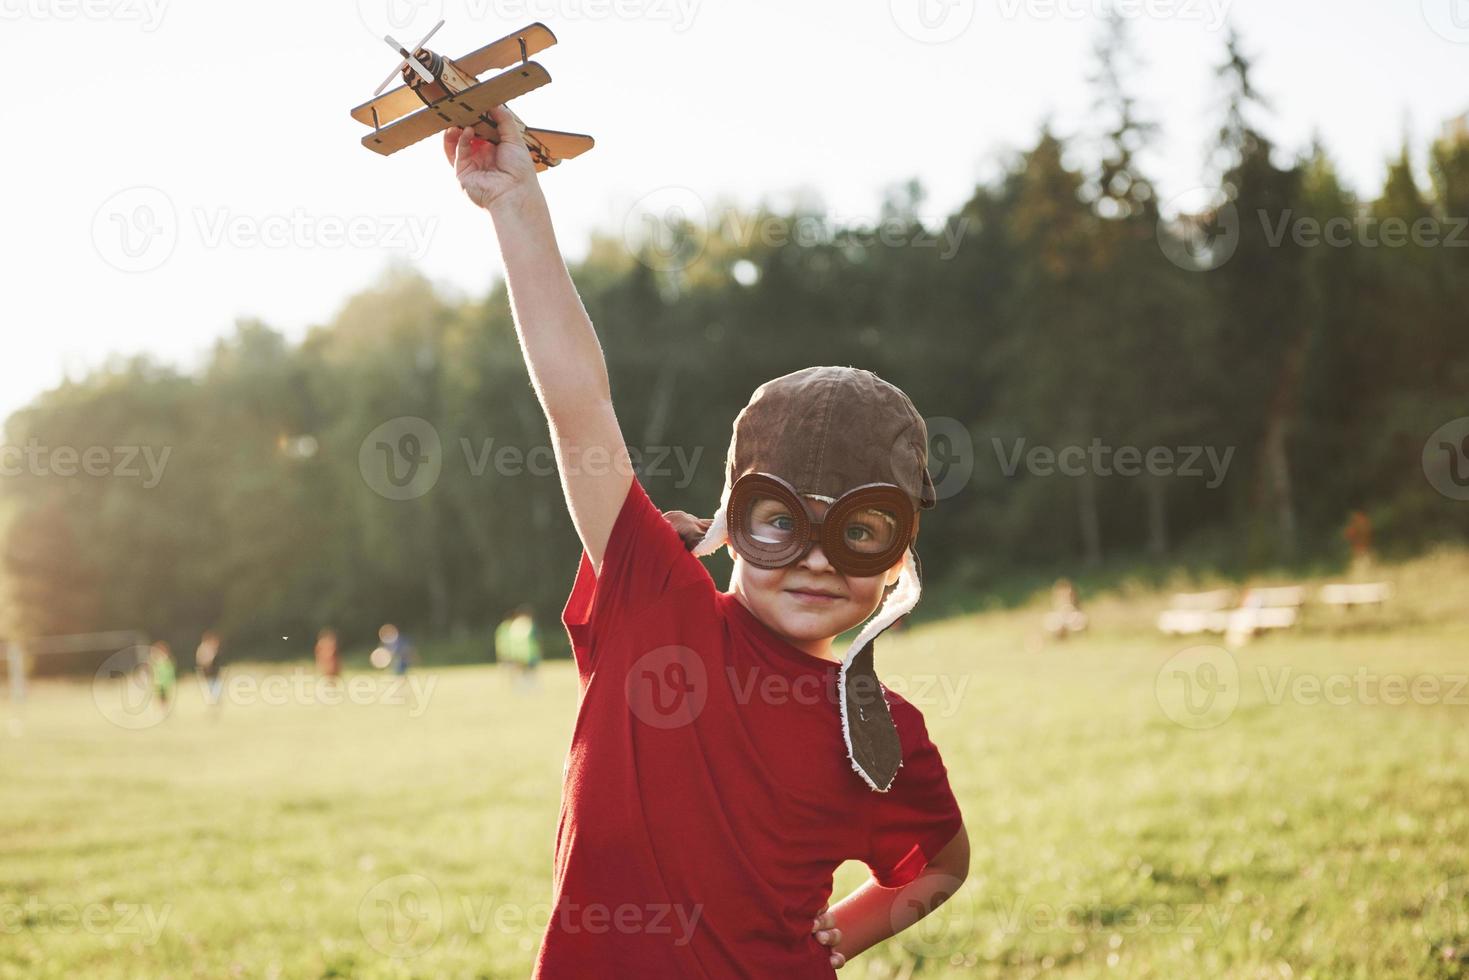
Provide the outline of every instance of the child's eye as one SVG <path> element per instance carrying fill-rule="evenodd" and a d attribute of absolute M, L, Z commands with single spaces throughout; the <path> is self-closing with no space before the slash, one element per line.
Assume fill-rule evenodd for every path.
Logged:
<path fill-rule="evenodd" d="M 776 528 L 783 531 L 789 531 L 794 530 L 794 521 L 791 516 L 782 514 L 773 518 L 769 522 Z"/>

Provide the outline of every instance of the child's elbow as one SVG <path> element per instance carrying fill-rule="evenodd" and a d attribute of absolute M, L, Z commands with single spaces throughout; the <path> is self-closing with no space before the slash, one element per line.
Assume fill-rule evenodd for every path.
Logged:
<path fill-rule="evenodd" d="M 957 884 L 962 884 L 968 877 L 970 865 L 970 846 L 966 828 L 962 824 L 952 839 L 934 858 L 929 864 L 929 869 L 955 880 Z"/>

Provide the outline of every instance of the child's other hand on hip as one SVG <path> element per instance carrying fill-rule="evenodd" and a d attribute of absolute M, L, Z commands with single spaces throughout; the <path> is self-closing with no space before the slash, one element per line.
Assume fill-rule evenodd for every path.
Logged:
<path fill-rule="evenodd" d="M 830 954 L 830 964 L 835 969 L 840 969 L 845 963 L 845 958 L 843 954 L 835 951 L 833 947 L 839 944 L 841 940 L 841 931 L 836 926 L 835 918 L 828 908 L 823 908 L 813 921 L 813 934 L 819 944 L 829 948 L 833 948 Z"/>

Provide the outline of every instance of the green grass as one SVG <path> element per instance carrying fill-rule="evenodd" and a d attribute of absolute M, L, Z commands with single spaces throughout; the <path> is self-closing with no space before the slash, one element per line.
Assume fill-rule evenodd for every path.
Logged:
<path fill-rule="evenodd" d="M 1388 610 L 1345 618 L 1312 610 L 1299 630 L 1201 661 L 1237 678 L 1238 704 L 1226 713 L 1229 685 L 1207 714 L 1180 714 L 1179 692 L 1195 663 L 1149 625 L 1166 597 L 1128 586 L 1089 602 L 1093 631 L 1062 645 L 1036 644 L 1038 605 L 918 627 L 884 642 L 881 660 L 890 681 L 921 701 L 965 811 L 974 850 L 971 878 L 958 897 L 926 923 L 851 964 L 842 977 L 1439 978 L 1469 974 L 1469 685 L 1469 626 L 1462 603 L 1469 555 L 1445 553 L 1383 570 L 1400 591 Z M 553 663 L 529 694 L 489 667 L 432 668 L 417 675 L 436 684 L 421 704 L 231 704 L 212 719 L 190 678 L 171 718 L 135 732 L 108 722 L 87 684 L 38 683 L 21 712 L 6 704 L 0 734 L 0 977 L 525 977 L 546 915 L 561 765 L 573 717 L 575 679 L 568 663 Z M 1438 691 L 1393 705 L 1395 677 L 1436 679 Z M 390 934 L 382 899 L 423 918 L 419 928 Z M 1309 678 L 1340 678 L 1331 702 L 1313 694 Z M 841 871 L 839 894 L 860 881 L 859 867 Z"/>

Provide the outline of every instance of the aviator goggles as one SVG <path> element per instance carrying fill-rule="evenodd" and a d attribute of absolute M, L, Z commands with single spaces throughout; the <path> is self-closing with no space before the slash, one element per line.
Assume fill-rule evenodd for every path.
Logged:
<path fill-rule="evenodd" d="M 897 563 L 917 535 L 919 516 L 908 494 L 894 484 L 870 483 L 848 491 L 832 502 L 820 520 L 813 516 L 794 487 L 777 476 L 759 472 L 742 475 L 732 487 L 727 514 L 730 542 L 737 554 L 753 565 L 767 569 L 784 567 L 800 561 L 818 543 L 830 564 L 841 574 L 864 578 L 880 574 Z"/>

